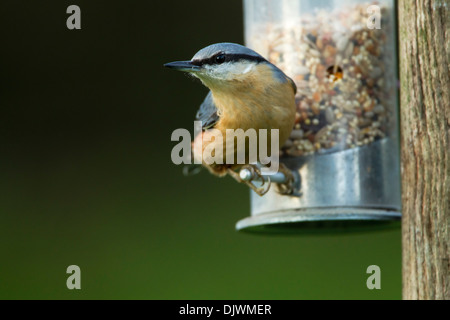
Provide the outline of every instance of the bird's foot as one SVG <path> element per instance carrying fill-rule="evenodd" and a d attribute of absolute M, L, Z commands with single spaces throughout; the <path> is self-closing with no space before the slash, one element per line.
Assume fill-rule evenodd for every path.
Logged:
<path fill-rule="evenodd" d="M 232 177 L 237 181 L 241 183 L 245 183 L 247 185 L 256 193 L 260 196 L 262 196 L 268 192 L 270 188 L 271 184 L 270 177 L 267 183 L 264 179 L 259 168 L 255 165 L 247 165 L 241 168 L 242 169 L 246 169 L 250 171 L 252 175 L 257 177 L 256 179 L 252 179 L 247 181 L 242 179 L 238 173 L 231 169 L 228 169 L 228 174 Z M 258 187 L 251 182 L 254 180 L 258 181 L 257 182 L 262 184 Z M 267 184 L 267 188 L 263 186 Z"/>
<path fill-rule="evenodd" d="M 279 169 L 278 171 L 282 173 L 286 177 L 286 181 L 283 183 L 277 183 L 277 192 L 283 195 L 291 195 L 294 193 L 295 189 L 295 179 L 293 174 L 291 170 L 288 168 L 282 163 L 280 163 Z"/>

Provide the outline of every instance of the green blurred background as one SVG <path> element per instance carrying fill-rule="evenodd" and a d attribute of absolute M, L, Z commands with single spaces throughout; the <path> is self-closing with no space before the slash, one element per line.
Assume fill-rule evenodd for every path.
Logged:
<path fill-rule="evenodd" d="M 170 152 L 175 143 L 170 141 L 172 131 L 179 127 L 193 130 L 193 117 L 207 90 L 197 81 L 162 67 L 165 62 L 188 59 L 199 49 L 211 43 L 226 41 L 243 43 L 243 14 L 241 1 L 42 1 L 3 1 L 0 5 L 0 65 L 1 147 L 0 170 L 0 299 L 401 299 L 401 250 L 399 229 L 377 232 L 337 235 L 271 236 L 237 233 L 234 228 L 235 222 L 249 215 L 249 190 L 229 178 L 219 179 L 205 173 L 187 179 L 171 161 Z M 81 7 L 82 30 L 68 30 L 66 8 L 73 3 Z M 81 290 L 68 290 L 66 268 L 73 263 L 81 268 Z M 374 264 L 381 267 L 381 290 L 368 290 L 366 268 Z"/>

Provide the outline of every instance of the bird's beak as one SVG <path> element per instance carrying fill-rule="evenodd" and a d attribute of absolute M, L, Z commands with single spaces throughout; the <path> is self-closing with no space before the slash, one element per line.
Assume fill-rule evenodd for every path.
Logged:
<path fill-rule="evenodd" d="M 190 61 L 175 61 L 177 62 L 172 62 L 164 64 L 164 67 L 170 68 L 179 71 L 188 72 L 192 72 L 199 71 L 201 68 L 199 66 L 195 65 Z"/>

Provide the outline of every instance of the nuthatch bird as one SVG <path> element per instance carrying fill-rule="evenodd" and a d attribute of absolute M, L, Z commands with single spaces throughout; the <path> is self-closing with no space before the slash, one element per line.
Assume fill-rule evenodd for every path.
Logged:
<path fill-rule="evenodd" d="M 199 79 L 210 91 L 197 112 L 196 119 L 202 122 L 203 132 L 193 139 L 203 139 L 211 128 L 218 129 L 225 138 L 227 129 L 240 129 L 244 130 L 253 129 L 257 132 L 266 128 L 268 133 L 273 129 L 278 129 L 279 138 L 278 146 L 282 146 L 289 136 L 293 128 L 296 108 L 295 100 L 296 84 L 278 68 L 254 51 L 242 45 L 231 43 L 218 43 L 206 47 L 197 52 L 190 61 L 178 61 L 165 64 L 165 67 L 189 73 Z M 202 163 L 210 172 L 218 176 L 230 175 L 238 181 L 246 183 L 260 195 L 264 194 L 267 190 L 255 187 L 251 182 L 243 180 L 237 172 L 244 166 L 251 167 L 252 172 L 260 173 L 259 167 L 250 163 L 240 164 L 226 164 L 226 157 L 227 151 L 224 146 L 223 155 L 224 161 L 220 164 L 210 164 Z M 281 163 L 279 170 L 285 175 L 287 182 L 279 187 L 280 193 L 292 193 L 293 174 Z M 203 150 L 214 140 L 202 145 Z"/>

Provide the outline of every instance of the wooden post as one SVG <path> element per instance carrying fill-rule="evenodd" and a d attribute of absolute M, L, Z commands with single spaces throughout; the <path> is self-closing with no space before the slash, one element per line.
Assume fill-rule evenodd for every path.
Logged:
<path fill-rule="evenodd" d="M 401 99 L 402 187 L 403 216 L 402 223 L 403 259 L 403 299 L 450 299 L 449 259 L 450 189 L 450 81 L 449 72 L 450 50 L 450 0 L 399 0 L 399 38 Z"/>

